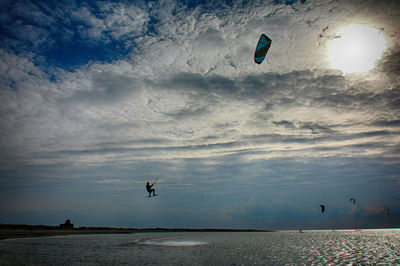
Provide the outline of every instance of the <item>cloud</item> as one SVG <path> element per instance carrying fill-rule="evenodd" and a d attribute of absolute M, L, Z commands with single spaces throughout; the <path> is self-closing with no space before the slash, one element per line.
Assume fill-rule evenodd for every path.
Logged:
<path fill-rule="evenodd" d="M 122 61 L 114 65 L 94 65 L 82 72 L 59 74 L 57 83 L 47 83 L 31 100 L 27 105 L 37 110 L 37 99 L 41 99 L 42 109 L 33 114 L 28 115 L 30 121 L 37 120 L 36 124 L 28 123 L 24 130 L 26 134 L 41 135 L 40 142 L 33 141 L 35 148 L 53 143 L 51 150 L 92 150 L 93 155 L 98 148 L 80 148 L 89 145 L 99 145 L 104 141 L 115 141 L 116 146 L 105 150 L 99 149 L 105 158 L 128 152 L 133 158 L 144 157 L 186 157 L 223 156 L 248 150 L 264 151 L 269 156 L 291 156 L 286 144 L 296 151 L 292 156 L 297 156 L 302 150 L 308 153 L 323 151 L 326 156 L 330 150 L 335 155 L 341 148 L 380 152 L 390 147 L 389 142 L 384 146 L 379 139 L 382 135 L 394 140 L 398 137 L 398 132 L 376 129 L 380 121 L 363 120 L 366 112 L 384 112 L 378 106 L 391 106 L 386 103 L 397 98 L 386 91 L 379 93 L 373 93 L 363 88 L 350 88 L 343 76 L 330 74 L 320 75 L 307 71 L 278 74 L 271 73 L 233 78 L 216 75 L 206 75 L 182 72 L 160 79 L 137 76 L 132 70 L 132 65 Z M 127 147 L 116 143 L 133 134 L 140 139 L 162 139 L 165 144 L 142 147 L 138 144 Z M 396 110 L 384 110 L 386 115 L 395 114 Z M 75 137 L 79 132 L 84 133 L 79 138 Z M 58 92 L 51 94 L 51 90 Z M 160 153 L 161 149 L 167 153 Z"/>
<path fill-rule="evenodd" d="M 111 61 L 126 55 L 129 50 L 133 47 L 135 38 L 142 37 L 147 31 L 149 18 L 147 11 L 136 5 L 128 5 L 121 3 L 108 3 L 104 2 L 82 3 L 72 2 L 55 4 L 48 2 L 17 1 L 12 3 L 3 3 L 3 9 L 10 12 L 2 12 L 2 19 L 3 23 L 0 34 L 3 40 L 2 48 L 8 51 L 13 51 L 25 55 L 33 55 L 34 64 L 40 64 L 44 69 L 48 67 L 48 62 L 57 67 L 68 68 L 75 68 L 92 61 Z"/>
<path fill-rule="evenodd" d="M 328 189 L 350 187 L 357 191 L 384 193 L 380 182 L 389 186 L 396 184 L 399 144 L 399 110 L 398 50 L 394 41 L 398 39 L 398 21 L 392 13 L 390 22 L 385 19 L 389 11 L 379 3 L 372 19 L 388 38 L 388 49 L 375 70 L 366 75 L 346 75 L 330 68 L 326 61 L 326 41 L 317 40 L 320 33 L 327 26 L 333 33 L 352 18 L 369 18 L 372 2 L 362 4 L 327 2 L 317 4 L 306 1 L 276 1 L 254 4 L 183 4 L 172 1 L 124 3 L 92 2 L 83 4 L 18 1 L 4 3 L 1 15 L 0 84 L 1 162 L 2 190 L 23 191 L 21 187 L 40 184 L 70 185 L 72 190 L 92 189 L 90 193 L 100 193 L 108 183 L 113 191 L 109 199 L 118 199 L 118 187 L 132 185 L 135 195 L 142 193 L 142 183 L 153 175 L 164 175 L 164 195 L 180 195 L 183 190 L 197 199 L 211 196 L 197 203 L 202 214 L 211 212 L 218 201 L 216 223 L 239 221 L 245 223 L 244 217 L 251 216 L 247 224 L 261 225 L 264 218 L 277 224 L 283 213 L 273 205 L 257 204 L 259 196 L 268 201 L 273 200 L 262 193 L 263 188 L 281 200 L 280 207 L 297 217 L 308 219 L 289 205 L 296 195 L 306 202 L 310 185 L 314 201 L 324 197 L 317 187 Z M 266 62 L 259 66 L 253 63 L 254 46 L 261 32 L 267 32 L 274 41 Z M 171 211 L 165 206 L 165 220 L 172 225 L 177 210 Z M 190 201 L 180 211 L 190 213 L 192 223 L 198 215 L 189 212 Z M 166 201 L 176 204 L 185 198 L 171 198 Z M 232 199 L 238 199 L 238 205 L 229 210 Z M 287 216 L 287 226 L 296 220 Z"/>

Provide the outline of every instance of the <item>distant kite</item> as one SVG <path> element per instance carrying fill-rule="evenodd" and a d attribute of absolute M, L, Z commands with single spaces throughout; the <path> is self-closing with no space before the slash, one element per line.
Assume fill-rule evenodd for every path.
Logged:
<path fill-rule="evenodd" d="M 324 205 L 320 205 L 321 209 L 321 213 L 323 213 L 325 210 L 325 206 Z"/>
<path fill-rule="evenodd" d="M 350 198 L 350 201 L 354 202 L 352 203 L 355 204 L 356 202 L 357 201 L 353 198 Z"/>
<path fill-rule="evenodd" d="M 260 37 L 255 51 L 254 58 L 255 63 L 260 64 L 262 63 L 271 45 L 272 40 L 266 35 L 264 34 L 263 33 Z"/>
<path fill-rule="evenodd" d="M 385 208 L 384 211 L 389 217 L 390 214 L 390 210 L 389 210 Z"/>

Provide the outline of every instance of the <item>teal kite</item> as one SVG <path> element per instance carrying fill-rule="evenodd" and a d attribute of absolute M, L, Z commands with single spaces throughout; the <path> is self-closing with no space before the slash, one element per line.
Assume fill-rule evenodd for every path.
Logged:
<path fill-rule="evenodd" d="M 272 40 L 266 35 L 264 34 L 263 33 L 260 37 L 255 51 L 254 58 L 255 63 L 260 64 L 262 63 L 271 45 Z"/>

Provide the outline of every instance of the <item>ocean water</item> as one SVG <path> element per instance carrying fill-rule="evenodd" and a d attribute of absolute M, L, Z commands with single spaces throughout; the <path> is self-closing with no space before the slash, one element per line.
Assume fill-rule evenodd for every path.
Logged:
<path fill-rule="evenodd" d="M 303 233 L 292 231 L 266 232 L 203 232 L 187 233 L 144 233 L 120 235 L 80 235 L 15 239 L 8 239 L 0 241 L 0 265 L 289 265 L 331 264 L 386 265 L 400 264 L 400 230 L 390 230 L 332 231 L 304 231 Z"/>

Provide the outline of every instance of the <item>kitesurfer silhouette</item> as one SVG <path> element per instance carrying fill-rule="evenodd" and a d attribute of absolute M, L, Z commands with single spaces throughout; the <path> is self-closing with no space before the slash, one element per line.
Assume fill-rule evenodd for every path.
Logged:
<path fill-rule="evenodd" d="M 150 185 L 149 181 L 148 183 L 147 181 L 146 188 L 149 193 L 149 197 L 151 197 L 151 193 L 153 193 L 153 196 L 156 196 L 155 191 L 156 190 L 152 188 L 155 183 L 154 181 L 154 183 Z"/>

